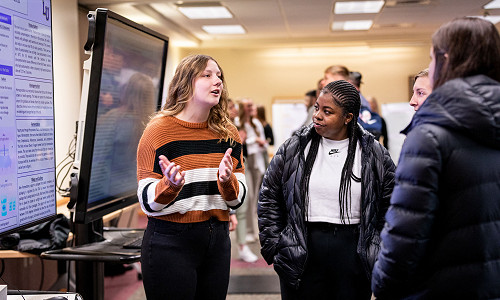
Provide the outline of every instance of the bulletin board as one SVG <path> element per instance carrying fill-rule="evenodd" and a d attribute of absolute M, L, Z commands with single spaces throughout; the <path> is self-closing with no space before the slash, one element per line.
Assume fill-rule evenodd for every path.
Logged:
<path fill-rule="evenodd" d="M 386 122 L 389 140 L 389 144 L 388 146 L 391 157 L 393 161 L 397 164 L 402 146 L 406 137 L 405 135 L 400 133 L 400 131 L 406 128 L 411 121 L 414 114 L 414 109 L 410 106 L 408 102 L 403 102 L 401 103 L 394 103 L 382 104 L 381 109 L 382 115 Z"/>
<path fill-rule="evenodd" d="M 294 132 L 302 126 L 306 120 L 307 116 L 307 109 L 305 105 L 303 95 L 298 97 L 278 97 L 273 99 L 272 110 L 272 125 L 275 142 L 274 148 L 274 152 L 276 152 L 280 145 L 289 138 L 292 134 Z"/>

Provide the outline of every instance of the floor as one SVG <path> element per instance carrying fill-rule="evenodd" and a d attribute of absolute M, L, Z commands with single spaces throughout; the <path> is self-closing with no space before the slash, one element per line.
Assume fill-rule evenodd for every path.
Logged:
<path fill-rule="evenodd" d="M 238 253 L 236 243 L 232 243 L 232 257 L 230 275 L 231 273 L 227 299 L 232 300 L 276 300 L 281 299 L 279 292 L 279 281 L 277 276 L 272 267 L 268 265 L 260 255 L 260 246 L 258 242 L 254 242 L 248 244 L 254 253 L 259 256 L 259 260 L 254 263 L 247 263 L 237 259 Z M 146 299 L 142 283 L 138 278 L 138 270 L 141 266 L 137 263 L 135 267 L 121 275 L 105 277 L 105 300 L 135 300 Z M 145 226 L 145 217 L 139 217 L 139 227 Z M 231 232 L 231 240 L 236 241 L 235 233 Z"/>

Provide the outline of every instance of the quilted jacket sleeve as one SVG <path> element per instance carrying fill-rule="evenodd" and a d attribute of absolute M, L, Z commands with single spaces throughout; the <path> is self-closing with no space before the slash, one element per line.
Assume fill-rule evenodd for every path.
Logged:
<path fill-rule="evenodd" d="M 429 246 L 429 242 L 439 203 L 438 194 L 439 176 L 441 172 L 442 159 L 436 136 L 425 125 L 414 128 L 407 137 L 401 152 L 396 173 L 396 184 L 390 202 L 390 206 L 385 216 L 386 220 L 381 236 L 382 240 L 382 246 L 372 273 L 372 290 L 378 299 L 388 299 L 399 298 L 407 290 L 406 285 L 416 273 Z"/>
<path fill-rule="evenodd" d="M 395 175 L 396 167 L 387 149 L 380 146 L 383 151 L 383 155 L 384 161 L 383 159 L 384 174 L 382 184 L 382 196 L 381 211 L 386 212 L 390 204 L 390 199 L 393 192 L 394 187 L 395 183 Z M 378 223 L 381 226 L 376 229 L 380 230 L 384 223 L 385 217 L 384 219 L 385 213 L 380 213 Z"/>
<path fill-rule="evenodd" d="M 271 161 L 264 176 L 259 196 L 257 214 L 258 212 L 259 237 L 261 245 L 261 253 L 268 264 L 272 264 L 276 252 L 276 248 L 281 233 L 286 224 L 285 207 L 285 200 L 283 194 L 283 187 L 282 187 L 285 156 L 285 150 L 288 144 L 286 141 L 279 149 Z"/>

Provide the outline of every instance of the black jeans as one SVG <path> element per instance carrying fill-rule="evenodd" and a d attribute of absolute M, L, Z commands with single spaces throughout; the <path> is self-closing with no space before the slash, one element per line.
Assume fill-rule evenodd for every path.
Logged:
<path fill-rule="evenodd" d="M 318 300 L 322 299 L 345 300 L 369 300 L 371 297 L 371 292 L 370 281 L 367 276 L 356 250 L 359 237 L 359 225 L 345 225 L 317 222 L 308 222 L 308 258 L 306 268 L 302 277 L 298 290 L 287 284 L 280 279 L 280 283 L 282 299 L 289 300 L 295 299 L 299 300 L 312 299 Z"/>
<path fill-rule="evenodd" d="M 221 222 L 214 218 L 204 222 L 184 224 L 165 221 L 153 218 L 149 218 L 143 240 L 141 258 L 144 288 L 148 300 L 162 299 L 226 299 L 229 278 L 231 247 L 228 228 L 228 222 Z"/>

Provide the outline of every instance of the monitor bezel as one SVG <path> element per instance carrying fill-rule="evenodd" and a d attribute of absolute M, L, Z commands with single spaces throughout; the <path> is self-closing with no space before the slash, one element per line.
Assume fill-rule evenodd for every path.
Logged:
<path fill-rule="evenodd" d="M 126 26 L 154 37 L 164 42 L 161 71 L 159 82 L 159 90 L 156 111 L 160 108 L 163 95 L 163 85 L 165 77 L 165 70 L 169 41 L 168 37 L 143 26 L 132 21 L 109 10 L 98 8 L 95 12 L 95 37 L 92 49 L 92 58 L 85 120 L 84 125 L 84 132 L 78 178 L 78 187 L 77 198 L 74 213 L 74 222 L 82 224 L 88 224 L 100 219 L 106 215 L 131 205 L 138 203 L 136 192 L 119 197 L 109 199 L 101 200 L 91 205 L 88 202 L 89 185 L 91 173 L 94 145 L 94 140 L 96 132 L 97 115 L 99 100 L 106 29 L 108 19 L 112 19 L 121 23 Z"/>

